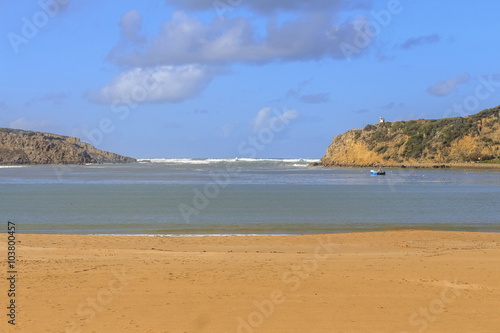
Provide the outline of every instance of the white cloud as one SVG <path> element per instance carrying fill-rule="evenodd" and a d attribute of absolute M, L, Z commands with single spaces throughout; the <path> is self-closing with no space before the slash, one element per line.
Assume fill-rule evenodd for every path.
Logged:
<path fill-rule="evenodd" d="M 29 99 L 25 104 L 25 108 L 30 107 L 37 103 L 42 102 L 46 102 L 51 104 L 55 106 L 58 106 L 63 105 L 68 96 L 67 94 L 63 92 L 58 92 L 60 93 L 48 93 L 41 97 L 34 97 Z"/>
<path fill-rule="evenodd" d="M 413 48 L 413 47 L 427 44 L 436 43 L 441 41 L 441 36 L 437 34 L 433 34 L 424 36 L 414 37 L 408 39 L 404 42 L 401 44 L 401 48 L 407 50 Z"/>
<path fill-rule="evenodd" d="M 465 83 L 469 81 L 471 75 L 465 73 L 455 77 L 445 80 L 439 82 L 432 86 L 427 89 L 427 92 L 433 95 L 438 96 L 443 96 L 447 95 L 454 90 L 457 85 Z"/>
<path fill-rule="evenodd" d="M 106 104 L 118 104 L 155 103 L 167 102 L 176 103 L 195 96 L 201 92 L 204 88 L 212 79 L 217 72 L 213 69 L 198 65 L 186 65 L 182 66 L 160 66 L 153 69 L 137 68 L 124 72 L 114 79 L 114 81 L 100 89 L 99 93 L 91 93 L 89 98 L 94 101 Z"/>
<path fill-rule="evenodd" d="M 301 0 L 228 0 L 220 1 L 220 4 L 216 1 L 198 0 L 166 0 L 167 4 L 176 6 L 186 10 L 195 10 L 199 11 L 212 10 L 222 10 L 226 9 L 227 11 L 241 7 L 263 14 L 271 14 L 277 11 L 329 11 L 342 9 L 361 8 L 365 9 L 371 7 L 371 0 L 309 0 L 307 1 Z"/>
<path fill-rule="evenodd" d="M 400 108 L 405 106 L 404 103 L 398 102 L 400 103 L 395 102 L 391 102 L 381 107 L 384 109 L 391 110 L 396 108 Z"/>
<path fill-rule="evenodd" d="M 146 41 L 146 38 L 141 34 L 142 26 L 142 17 L 139 11 L 134 9 L 123 14 L 121 18 L 120 25 L 122 36 L 127 40 L 134 43 L 142 43 Z"/>
<path fill-rule="evenodd" d="M 316 61 L 327 58 L 336 59 L 346 59 L 345 45 L 355 45 L 361 31 L 368 23 L 368 18 L 361 16 L 357 16 L 351 20 L 340 23 L 334 23 L 334 12 L 316 9 L 299 13 L 283 22 L 274 16 L 267 17 L 263 26 L 257 25 L 254 20 L 246 17 L 239 17 L 222 20 L 215 18 L 211 22 L 201 21 L 181 11 L 173 12 L 171 20 L 164 22 L 161 31 L 154 37 L 145 39 L 142 33 L 142 15 L 136 10 L 131 10 L 123 15 L 120 22 L 121 38 L 108 54 L 108 60 L 128 69 L 97 93 L 89 94 L 90 99 L 104 103 L 128 103 L 123 101 L 132 98 L 135 103 L 152 102 L 178 102 L 195 96 L 201 92 L 209 82 L 225 68 L 234 63 L 247 63 L 260 65 L 277 61 Z M 264 8 L 271 7 L 294 10 L 298 10 L 305 6 L 310 8 L 310 2 L 282 1 L 271 5 L 262 0 L 258 6 Z M 141 89 L 141 82 L 151 77 L 159 82 L 158 87 L 149 90 L 140 98 L 133 98 L 134 92 Z M 327 101 L 329 97 L 326 92 L 314 95 L 305 95 L 303 101 L 307 103 L 318 103 Z M 311 8 L 322 9 L 333 5 L 326 1 L 315 1 Z M 368 47 L 363 47 L 359 51 L 348 56 L 361 56 Z M 186 7 L 202 5 L 202 2 L 193 1 Z M 338 0 L 334 7 L 346 1 Z"/>
<path fill-rule="evenodd" d="M 108 55 L 108 59 L 112 60 L 115 54 L 120 54 L 129 52 L 135 48 L 133 47 L 141 46 L 147 42 L 147 38 L 143 35 L 142 30 L 142 16 L 138 10 L 134 9 L 127 12 L 122 15 L 119 23 L 120 29 L 120 38 L 117 44 L 110 50 Z"/>
<path fill-rule="evenodd" d="M 324 103 L 328 102 L 330 98 L 330 94 L 328 93 L 302 94 L 303 89 L 304 91 L 305 86 L 309 84 L 310 80 L 299 83 L 299 87 L 289 89 L 286 95 L 287 99 L 288 97 L 295 98 L 304 103 L 315 104 L 320 103 Z"/>
<path fill-rule="evenodd" d="M 236 122 L 225 124 L 220 127 L 222 137 L 227 138 L 231 136 L 238 128 L 241 122 L 237 121 Z"/>
<path fill-rule="evenodd" d="M 280 126 L 283 124 L 288 124 L 292 120 L 298 117 L 299 114 L 297 110 L 291 109 L 281 113 L 276 109 L 269 107 L 267 107 L 262 109 L 258 112 L 256 117 L 252 120 L 253 127 L 253 131 L 257 132 L 267 128 L 272 128 L 276 126 Z"/>
<path fill-rule="evenodd" d="M 224 20 L 215 19 L 210 23 L 202 22 L 189 16 L 183 12 L 174 12 L 172 20 L 165 22 L 161 31 L 158 35 L 151 39 L 147 46 L 131 50 L 117 46 L 110 51 L 107 59 L 126 67 L 136 67 L 193 64 L 225 64 L 235 62 L 265 63 L 273 61 L 296 61 L 319 60 L 325 58 L 344 59 L 345 55 L 341 45 L 356 45 L 355 39 L 358 35 L 361 28 L 368 24 L 368 18 L 359 16 L 352 20 L 339 24 L 333 24 L 332 14 L 327 12 L 302 14 L 295 18 L 278 24 L 275 19 L 271 19 L 267 22 L 264 33 L 258 33 L 259 30 L 250 19 L 242 17 Z"/>
<path fill-rule="evenodd" d="M 300 96 L 300 101 L 311 104 L 325 103 L 329 101 L 330 97 L 330 93 L 315 93 L 317 94 L 312 94 L 304 95 Z"/>

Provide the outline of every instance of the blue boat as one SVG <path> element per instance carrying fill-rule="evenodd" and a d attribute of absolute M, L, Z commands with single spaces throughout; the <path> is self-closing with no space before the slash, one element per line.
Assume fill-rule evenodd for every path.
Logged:
<path fill-rule="evenodd" d="M 384 175 L 386 174 L 385 171 L 384 171 L 380 169 L 376 170 L 372 170 L 371 169 L 370 174 L 375 175 Z"/>

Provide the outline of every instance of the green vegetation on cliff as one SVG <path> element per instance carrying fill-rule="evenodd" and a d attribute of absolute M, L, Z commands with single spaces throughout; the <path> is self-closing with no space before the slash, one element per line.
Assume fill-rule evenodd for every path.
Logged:
<path fill-rule="evenodd" d="M 127 163 L 136 161 L 135 159 L 100 150 L 87 143 L 82 142 L 77 138 L 46 133 L 5 128 L 0 128 L 0 164 L 76 164 L 99 163 Z"/>
<path fill-rule="evenodd" d="M 466 117 L 457 117 L 440 119 L 387 122 L 374 125 L 368 125 L 363 129 L 355 129 L 335 137 L 321 161 L 323 165 L 392 165 L 404 163 L 454 163 L 483 162 L 496 163 L 500 162 L 500 105 Z"/>

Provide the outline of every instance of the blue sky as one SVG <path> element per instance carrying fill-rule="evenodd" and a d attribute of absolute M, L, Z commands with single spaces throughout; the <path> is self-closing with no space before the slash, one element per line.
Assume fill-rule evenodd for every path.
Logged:
<path fill-rule="evenodd" d="M 334 135 L 375 122 L 382 116 L 388 121 L 468 115 L 500 104 L 499 32 L 500 2 L 492 0 L 479 1 L 383 0 L 299 0 L 148 0 L 142 1 L 68 0 L 16 1 L 0 0 L 0 126 L 49 132 L 79 137 L 99 148 L 139 158 L 152 157 L 178 158 L 187 157 L 284 157 L 321 158 Z"/>

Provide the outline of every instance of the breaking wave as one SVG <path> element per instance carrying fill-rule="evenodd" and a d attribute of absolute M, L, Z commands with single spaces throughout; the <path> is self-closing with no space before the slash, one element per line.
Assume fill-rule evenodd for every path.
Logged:
<path fill-rule="evenodd" d="M 307 166 L 310 163 L 314 163 L 319 162 L 319 159 L 301 158 L 264 158 L 260 159 L 250 158 L 227 158 L 223 159 L 211 158 L 150 158 L 148 159 L 138 159 L 138 162 L 143 163 L 159 163 L 171 165 L 223 165 L 234 164 L 242 166 L 246 165 L 257 166 L 280 166 L 303 167 Z"/>

